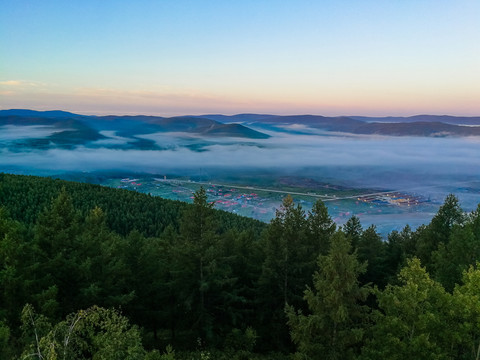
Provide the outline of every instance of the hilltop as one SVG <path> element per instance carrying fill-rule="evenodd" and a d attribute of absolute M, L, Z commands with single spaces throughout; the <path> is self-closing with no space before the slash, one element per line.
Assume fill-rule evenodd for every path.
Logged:
<path fill-rule="evenodd" d="M 37 111 L 24 109 L 0 110 L 0 125 L 25 126 L 50 126 L 53 133 L 42 139 L 36 138 L 21 142 L 20 146 L 45 147 L 53 146 L 68 147 L 79 145 L 94 146 L 101 145 L 115 148 L 160 149 L 165 148 L 155 137 L 161 134 L 190 141 L 204 140 L 203 145 L 189 145 L 200 149 L 205 143 L 215 141 L 221 138 L 245 140 L 259 140 L 268 139 L 274 132 L 283 132 L 297 134 L 316 134 L 323 132 L 363 135 L 438 137 L 449 137 L 480 136 L 480 117 L 461 117 L 441 115 L 419 115 L 408 117 L 379 117 L 345 116 L 331 117 L 316 115 L 291 115 L 285 116 L 266 114 L 248 114 L 226 115 L 216 114 L 167 117 L 139 115 L 129 116 L 119 115 L 97 116 L 76 114 L 60 110 L 48 111 Z"/>
<path fill-rule="evenodd" d="M 162 144 L 150 137 L 159 134 L 163 134 L 190 139 L 195 138 L 206 140 L 220 137 L 244 140 L 269 138 L 269 135 L 240 124 L 225 124 L 212 119 L 186 116 L 168 118 L 153 116 L 113 116 L 89 116 L 60 111 L 38 111 L 18 109 L 19 110 L 0 110 L 0 126 L 25 127 L 25 134 L 33 127 L 51 131 L 45 136 L 31 137 L 25 140 L 14 141 L 13 148 L 24 147 L 40 148 L 44 149 L 53 147 L 70 148 L 81 145 L 91 147 L 105 147 L 125 149 L 163 149 Z"/>

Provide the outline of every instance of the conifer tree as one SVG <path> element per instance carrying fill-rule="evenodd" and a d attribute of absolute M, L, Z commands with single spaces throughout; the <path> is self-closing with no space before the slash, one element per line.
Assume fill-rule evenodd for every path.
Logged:
<path fill-rule="evenodd" d="M 330 216 L 328 210 L 323 201 L 319 199 L 315 203 L 309 213 L 307 218 L 309 235 L 313 246 L 313 254 L 315 254 L 314 258 L 321 254 L 326 255 L 328 251 L 330 243 L 330 238 L 334 233 L 336 229 L 336 225 Z"/>
<path fill-rule="evenodd" d="M 306 285 L 311 283 L 311 258 L 313 250 L 308 241 L 306 220 L 305 213 L 300 205 L 295 206 L 291 196 L 286 196 L 283 201 L 281 208 L 276 212 L 276 216 L 271 222 L 265 234 L 263 245 L 265 259 L 263 263 L 261 275 L 259 279 L 258 296 L 260 304 L 259 312 L 263 322 L 285 324 L 285 305 L 290 304 L 298 307 L 302 306 L 301 295 Z M 274 331 L 270 330 L 265 335 L 269 342 L 275 343 L 279 347 L 285 346 L 288 341 L 287 327 L 278 326 Z"/>
<path fill-rule="evenodd" d="M 421 231 L 417 244 L 417 255 L 421 261 L 429 271 L 433 270 L 432 257 L 432 253 L 438 249 L 439 244 L 443 243 L 445 245 L 447 244 L 453 227 L 457 224 L 462 225 L 466 218 L 465 215 L 459 204 L 458 199 L 453 194 L 449 194 L 446 198 L 443 204 L 433 218 L 430 224 Z"/>
<path fill-rule="evenodd" d="M 365 332 L 365 328 L 368 323 L 368 308 L 363 304 L 371 290 L 368 286 L 361 286 L 358 277 L 366 271 L 366 264 L 359 263 L 356 253 L 351 251 L 350 241 L 342 232 L 338 232 L 333 235 L 328 255 L 318 257 L 318 268 L 313 277 L 314 288 L 307 287 L 304 298 L 308 306 L 308 313 L 297 312 L 292 306 L 287 307 L 288 324 L 290 328 L 292 340 L 297 346 L 296 359 L 353 359 L 357 353 Z"/>
<path fill-rule="evenodd" d="M 79 214 L 74 210 L 72 199 L 63 187 L 61 192 L 39 216 L 35 226 L 34 235 L 35 262 L 32 268 L 34 283 L 37 288 L 37 303 L 44 314 L 51 316 L 61 316 L 61 314 L 55 314 L 56 302 L 58 298 L 63 300 L 66 304 L 70 304 L 74 301 L 79 284 L 79 271 L 76 257 L 78 248 L 77 237 L 79 233 Z"/>
<path fill-rule="evenodd" d="M 361 234 L 358 245 L 358 255 L 359 261 L 367 263 L 367 270 L 361 277 L 362 283 L 371 283 L 382 287 L 386 285 L 385 256 L 385 245 L 379 233 L 377 233 L 375 225 L 371 225 Z"/>
<path fill-rule="evenodd" d="M 453 225 L 447 243 L 442 242 L 438 246 L 437 250 L 432 253 L 432 267 L 434 276 L 448 291 L 452 291 L 456 284 L 461 282 L 463 271 L 467 270 L 471 265 L 475 265 L 476 261 L 480 258 L 480 229 L 478 225 L 480 222 L 480 205 L 476 211 L 472 212 L 463 224 L 457 224 Z"/>
<path fill-rule="evenodd" d="M 358 246 L 361 236 L 363 232 L 363 229 L 361 225 L 360 220 L 357 216 L 353 216 L 343 225 L 342 229 L 346 236 L 350 239 L 353 251 L 354 250 L 358 247 Z"/>
<path fill-rule="evenodd" d="M 192 206 L 187 207 L 183 215 L 180 227 L 180 235 L 183 242 L 183 258 L 182 265 L 191 270 L 190 273 L 185 273 L 189 279 L 185 279 L 186 288 L 189 293 L 185 300 L 184 304 L 192 314 L 193 324 L 191 327 L 198 330 L 198 334 L 203 341 L 212 341 L 213 337 L 213 315 L 210 308 L 209 299 L 211 293 L 212 282 L 215 275 L 217 256 L 217 244 L 218 240 L 217 231 L 217 225 L 214 216 L 213 209 L 214 203 L 208 203 L 206 190 L 202 187 L 195 193 Z M 191 273 L 196 274 L 192 278 Z"/>
<path fill-rule="evenodd" d="M 452 318 L 451 297 L 440 284 L 431 279 L 425 269 L 421 266 L 418 257 L 408 261 L 407 266 L 402 269 L 399 275 L 400 285 L 388 285 L 384 291 L 376 291 L 380 310 L 375 312 L 376 323 L 372 328 L 371 339 L 364 345 L 362 359 L 425 359 L 446 359 L 453 358 L 450 352 L 454 350 L 456 325 Z"/>

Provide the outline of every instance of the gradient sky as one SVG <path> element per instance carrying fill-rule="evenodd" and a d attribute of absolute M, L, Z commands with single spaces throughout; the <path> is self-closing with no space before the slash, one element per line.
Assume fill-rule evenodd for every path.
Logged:
<path fill-rule="evenodd" d="M 304 1 L 246 0 L 238 1 L 216 0 L 160 0 L 154 1 L 90 0 L 48 1 L 0 0 L 0 108 L 62 109 L 87 114 L 145 114 L 168 115 L 218 113 L 230 114 L 248 112 L 286 114 L 357 115 L 408 115 L 421 114 L 480 115 L 480 0 L 350 0 Z"/>

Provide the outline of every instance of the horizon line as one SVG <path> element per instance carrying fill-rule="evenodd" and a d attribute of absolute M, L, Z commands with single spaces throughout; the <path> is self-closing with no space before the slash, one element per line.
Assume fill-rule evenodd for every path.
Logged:
<path fill-rule="evenodd" d="M 258 113 L 254 112 L 224 113 L 214 113 L 182 114 L 170 116 L 166 115 L 155 114 L 147 112 L 145 113 L 129 112 L 121 114 L 116 114 L 108 112 L 82 111 L 57 109 L 41 110 L 30 108 L 16 108 L 2 109 L 0 106 L 0 111 L 25 111 L 48 112 L 68 112 L 76 115 L 89 116 L 96 116 L 100 117 L 105 116 L 140 116 L 163 117 L 167 118 L 182 117 L 218 116 L 223 116 L 232 117 L 245 115 L 276 116 L 282 117 L 295 116 L 317 116 L 335 118 L 348 117 L 352 118 L 356 117 L 377 118 L 408 118 L 421 116 L 452 117 L 475 118 L 480 117 L 480 115 L 463 115 L 441 114 L 437 114 L 425 112 L 421 113 L 415 113 L 412 115 L 355 115 L 324 115 L 312 113 Z"/>

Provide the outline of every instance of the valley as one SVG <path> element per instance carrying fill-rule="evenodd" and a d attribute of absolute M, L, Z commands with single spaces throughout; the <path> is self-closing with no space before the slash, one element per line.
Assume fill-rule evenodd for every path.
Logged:
<path fill-rule="evenodd" d="M 457 195 L 465 211 L 474 211 L 480 201 L 480 195 L 478 147 L 479 117 L 417 116 L 406 118 L 330 117 L 308 115 L 280 116 L 257 114 L 182 116 L 169 118 L 152 116 L 88 116 L 59 111 L 0 110 L 0 172 L 47 176 L 132 190 L 171 199 L 189 202 L 194 192 L 203 186 L 216 208 L 267 222 L 273 218 L 284 197 L 289 195 L 308 213 L 317 199 L 322 199 L 337 225 L 342 225 L 355 214 L 365 227 L 374 224 L 384 237 L 393 230 L 401 230 L 407 223 L 413 228 L 429 222 L 449 193 Z"/>
<path fill-rule="evenodd" d="M 215 178 L 210 181 L 192 180 L 187 177 L 171 178 L 166 176 L 162 177 L 154 177 L 143 174 L 135 174 L 139 176 L 123 177 L 102 177 L 97 183 L 106 186 L 131 190 L 169 199 L 191 202 L 195 191 L 201 187 L 205 188 L 209 201 L 214 203 L 215 208 L 267 222 L 275 217 L 276 210 L 280 208 L 283 198 L 288 195 L 292 196 L 295 203 L 301 205 L 305 212 L 309 211 L 317 200 L 321 199 L 326 205 L 332 218 L 338 225 L 342 225 L 355 214 L 365 227 L 375 223 L 379 232 L 384 236 L 393 230 L 401 231 L 407 223 L 413 228 L 429 221 L 443 201 L 441 197 L 432 199 L 417 192 L 380 191 L 376 189 L 356 189 L 324 184 L 319 190 L 319 182 L 309 179 L 293 177 L 281 177 L 260 181 L 261 185 L 248 185 L 246 177 L 240 182 L 231 181 L 227 183 Z M 259 183 L 252 176 L 250 184 Z M 75 179 L 75 176 L 69 176 L 68 179 Z M 310 183 L 310 187 L 305 186 Z"/>

